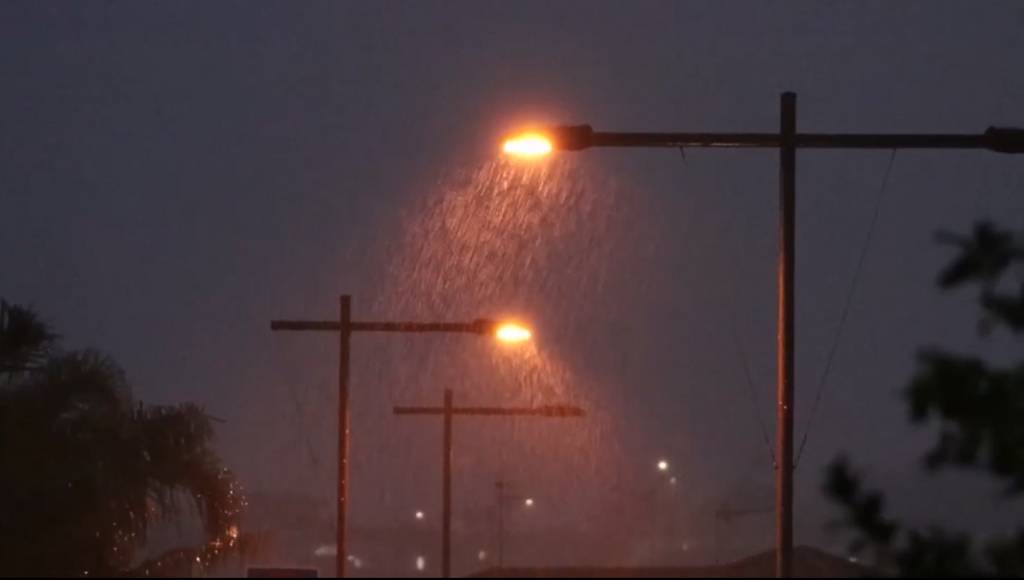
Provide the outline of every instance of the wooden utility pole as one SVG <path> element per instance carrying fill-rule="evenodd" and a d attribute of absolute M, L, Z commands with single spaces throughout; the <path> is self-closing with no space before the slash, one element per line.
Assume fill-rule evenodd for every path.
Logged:
<path fill-rule="evenodd" d="M 441 559 L 442 565 L 442 578 L 451 578 L 451 531 L 453 431 L 453 420 L 455 416 L 492 416 L 503 417 L 526 416 L 556 418 L 584 417 L 584 412 L 581 408 L 565 405 L 529 407 L 455 407 L 453 403 L 453 394 L 451 389 L 445 389 L 443 407 L 394 407 L 394 415 L 427 415 L 442 416 L 444 425 L 443 435 L 442 470 L 443 475 L 442 496 L 442 510 L 443 514 Z"/>
<path fill-rule="evenodd" d="M 1014 154 L 1024 153 L 1024 129 L 991 127 L 981 134 L 866 134 L 798 133 L 796 129 L 796 94 L 788 91 L 780 97 L 780 128 L 777 133 L 657 132 L 599 132 L 586 125 L 552 127 L 548 136 L 552 149 L 576 151 L 597 147 L 630 148 L 762 148 L 779 150 L 779 217 L 777 275 L 777 307 L 776 442 L 778 463 L 776 477 L 776 573 L 779 578 L 792 576 L 793 530 L 793 444 L 795 342 L 794 321 L 796 155 L 797 149 L 876 149 L 983 150 Z"/>
<path fill-rule="evenodd" d="M 429 333 L 467 333 L 484 335 L 493 333 L 497 325 L 489 319 L 480 319 L 470 322 L 364 322 L 352 320 L 352 300 L 350 295 L 340 295 L 340 315 L 337 321 L 328 320 L 316 321 L 271 320 L 271 331 L 318 331 L 335 332 L 339 333 L 338 422 L 336 529 L 336 577 L 345 578 L 347 555 L 347 538 L 346 529 L 348 505 L 350 422 L 349 396 L 351 339 L 352 332 Z"/>

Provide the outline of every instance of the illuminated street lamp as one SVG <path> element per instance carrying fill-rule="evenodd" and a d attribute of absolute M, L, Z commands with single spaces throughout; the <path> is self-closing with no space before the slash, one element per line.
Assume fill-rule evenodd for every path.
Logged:
<path fill-rule="evenodd" d="M 351 310 L 351 295 L 341 295 L 340 300 L 340 316 L 338 320 L 314 321 L 271 320 L 271 331 L 317 331 L 336 332 L 340 335 L 339 356 L 338 460 L 336 576 L 345 577 L 346 529 L 348 498 L 348 462 L 350 434 L 349 401 L 350 347 L 352 332 L 415 333 L 465 333 L 492 337 L 502 342 L 522 342 L 531 339 L 531 331 L 520 325 L 481 318 L 468 322 L 379 322 L 353 321 Z"/>
<path fill-rule="evenodd" d="M 525 157 L 537 157 L 556 151 L 577 151 L 594 147 L 667 148 L 683 149 L 693 147 L 778 149 L 780 156 L 779 205 L 779 252 L 777 266 L 777 401 L 776 538 L 776 576 L 783 577 L 791 576 L 793 545 L 793 502 L 794 298 L 796 149 L 973 149 L 1017 154 L 1024 153 L 1024 129 L 990 127 L 982 134 L 854 134 L 798 133 L 796 129 L 796 93 L 786 92 L 780 98 L 780 128 L 778 132 L 758 133 L 695 133 L 597 132 L 588 125 L 559 126 L 510 137 L 502 148 L 507 154 Z"/>
<path fill-rule="evenodd" d="M 503 146 L 503 151 L 507 154 L 528 157 L 538 157 L 551 153 L 553 149 L 553 145 L 550 139 L 544 135 L 539 133 L 525 133 L 507 139 Z"/>
<path fill-rule="evenodd" d="M 494 333 L 497 340 L 506 343 L 518 343 L 528 341 L 532 338 L 532 333 L 529 329 L 517 323 L 504 323 L 496 326 Z"/>
<path fill-rule="evenodd" d="M 667 460 L 662 459 L 657 462 L 657 467 L 658 471 L 663 472 L 667 472 L 669 469 L 669 464 Z"/>

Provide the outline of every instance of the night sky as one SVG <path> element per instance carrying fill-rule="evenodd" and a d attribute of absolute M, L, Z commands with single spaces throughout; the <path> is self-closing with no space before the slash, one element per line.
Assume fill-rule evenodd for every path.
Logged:
<path fill-rule="evenodd" d="M 510 313 L 534 324 L 537 338 L 530 354 L 503 354 L 470 337 L 356 338 L 353 381 L 353 526 L 407 526 L 415 509 L 438 512 L 440 424 L 390 416 L 391 404 L 437 404 L 446 385 L 469 403 L 571 399 L 594 414 L 579 425 L 518 421 L 457 426 L 460 518 L 486 508 L 495 479 L 504 476 L 538 497 L 537 512 L 516 525 L 610 535 L 621 520 L 642 521 L 651 501 L 670 502 L 685 536 L 704 545 L 708 510 L 726 500 L 743 507 L 770 505 L 773 470 L 754 413 L 773 431 L 777 154 L 771 151 L 610 151 L 564 154 L 540 167 L 523 168 L 498 159 L 501 134 L 525 124 L 588 122 L 601 131 L 773 131 L 778 127 L 778 93 L 797 91 L 799 129 L 824 132 L 980 132 L 990 125 L 1024 125 L 1024 9 L 1020 2 L 188 2 L 0 2 L 0 297 L 37 307 L 74 348 L 92 346 L 110 353 L 126 368 L 138 398 L 150 403 L 200 402 L 219 419 L 219 447 L 247 489 L 329 497 L 332 490 L 337 356 L 335 337 L 271 334 L 270 318 L 336 318 L 339 293 L 354 294 L 356 317 L 462 320 Z M 932 434 L 908 426 L 900 395 L 920 346 L 939 345 L 1003 358 L 1013 351 L 999 336 L 978 340 L 971 293 L 940 294 L 934 278 L 952 252 L 934 243 L 936 230 L 966 231 L 980 217 L 1018 228 L 1024 224 L 1024 165 L 1019 158 L 984 152 L 899 152 L 882 189 L 890 152 L 802 152 L 798 158 L 797 311 L 797 436 L 801 436 L 879 198 L 880 210 L 818 414 L 797 474 L 797 541 L 843 549 L 823 528 L 832 515 L 820 491 L 824 465 L 845 451 L 908 517 L 1000 532 L 1022 514 L 999 504 L 995 488 L 966 476 L 921 477 L 918 461 Z M 444 201 L 486 194 L 525 174 L 554 199 L 500 207 L 537 218 L 491 256 L 440 244 L 434 234 L 473 212 Z M 750 522 L 740 554 L 771 545 L 771 517 Z M 651 494 L 663 481 L 654 466 L 664 456 L 680 482 L 676 499 Z M 533 357 L 528 370 L 499 369 L 505 356 Z M 495 231 L 469 218 L 462 241 Z M 747 358 L 759 405 L 752 408 L 740 352 Z M 986 500 L 954 501 L 966 489 Z"/>

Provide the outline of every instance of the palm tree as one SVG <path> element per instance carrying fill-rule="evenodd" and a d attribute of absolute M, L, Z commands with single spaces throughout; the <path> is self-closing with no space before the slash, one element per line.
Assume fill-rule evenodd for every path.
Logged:
<path fill-rule="evenodd" d="M 30 370 L 37 367 L 45 360 L 59 337 L 51 329 L 32 309 L 16 305 L 11 305 L 0 299 L 0 374 L 9 375 Z"/>
<path fill-rule="evenodd" d="M 54 354 L 56 336 L 29 310 L 14 306 L 5 308 L 4 326 L 0 327 L 0 359 L 7 367 L 8 384 L 0 393 L 0 525 L 0 575 L 117 575 L 133 568 L 151 525 L 183 516 L 188 499 L 201 516 L 211 553 L 235 546 L 238 533 L 236 521 L 245 501 L 235 479 L 222 465 L 212 446 L 213 432 L 209 417 L 195 404 L 147 407 L 133 400 L 125 374 L 110 357 L 91 350 Z"/>

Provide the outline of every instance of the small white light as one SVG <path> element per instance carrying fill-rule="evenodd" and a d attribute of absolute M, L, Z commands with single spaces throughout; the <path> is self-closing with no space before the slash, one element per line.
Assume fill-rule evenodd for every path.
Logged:
<path fill-rule="evenodd" d="M 423 511 L 416 511 L 415 514 L 415 518 L 418 520 L 422 520 L 426 517 Z"/>
<path fill-rule="evenodd" d="M 417 571 L 423 572 L 426 567 L 426 561 L 425 557 L 421 556 L 417 556 L 416 561 L 416 567 Z"/>
<path fill-rule="evenodd" d="M 482 562 L 486 560 L 488 556 L 488 554 L 486 550 L 481 549 L 480 551 L 479 549 L 477 556 L 478 556 L 478 560 Z"/>
<path fill-rule="evenodd" d="M 325 545 L 318 546 L 314 551 L 314 556 L 320 557 L 335 556 L 337 552 L 335 545 Z"/>

